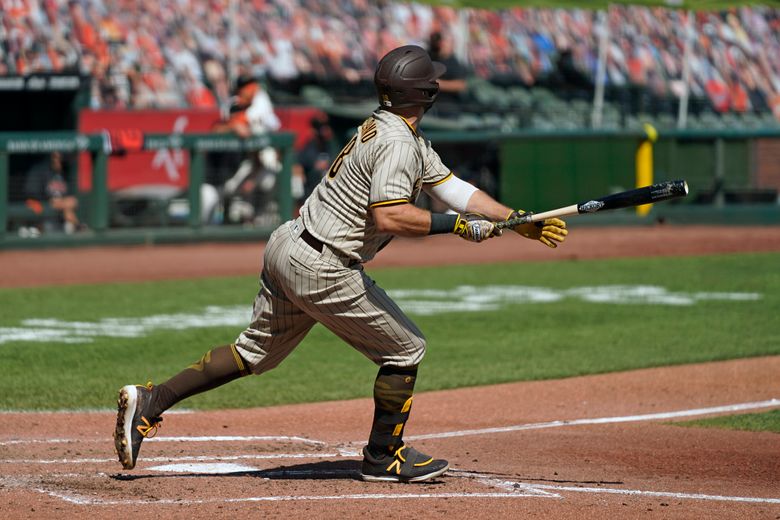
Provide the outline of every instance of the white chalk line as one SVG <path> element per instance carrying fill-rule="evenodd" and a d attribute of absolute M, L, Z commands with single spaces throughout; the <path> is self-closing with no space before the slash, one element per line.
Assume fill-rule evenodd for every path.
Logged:
<path fill-rule="evenodd" d="M 285 453 L 263 454 L 254 454 L 227 456 L 220 455 L 216 456 L 142 457 L 143 462 L 200 462 L 223 461 L 254 460 L 300 459 L 310 458 L 314 459 L 344 457 L 343 453 Z M 0 459 L 0 464 L 48 465 L 63 464 L 95 464 L 116 462 L 116 457 L 109 458 L 90 458 L 68 459 Z"/>
<path fill-rule="evenodd" d="M 780 399 L 773 398 L 769 400 L 712 407 L 648 414 L 610 417 L 564 420 L 500 427 L 444 432 L 429 434 L 406 436 L 406 440 L 415 440 L 436 439 L 491 434 L 517 431 L 585 425 L 609 424 L 671 419 L 749 410 L 780 407 Z"/>
<path fill-rule="evenodd" d="M 328 443 L 318 440 L 295 436 L 172 436 L 170 437 L 155 437 L 147 440 L 144 442 L 254 442 L 258 441 L 263 442 L 294 442 L 317 446 L 327 446 Z M 42 439 L 16 439 L 4 441 L 0 441 L 0 446 L 23 444 L 60 444 L 77 443 L 82 444 L 90 442 L 106 442 L 106 437 L 101 438 L 64 438 Z"/>
<path fill-rule="evenodd" d="M 650 414 L 594 418 L 564 420 L 499 427 L 405 436 L 407 440 L 426 440 L 540 429 L 584 425 L 609 424 L 680 418 L 731 412 L 780 407 L 780 399 L 773 398 L 768 400 L 711 407 Z M 180 436 L 176 437 L 156 437 L 145 442 L 229 442 L 278 441 L 299 442 L 310 445 L 327 446 L 327 442 L 296 436 Z M 99 442 L 105 442 L 106 438 L 96 439 L 63 439 L 19 439 L 0 442 L 0 446 L 18 444 L 45 444 Z M 143 458 L 150 461 L 178 461 L 241 460 L 236 458 L 231 459 L 223 456 L 204 456 L 196 458 L 189 457 L 153 458 Z M 47 464 L 94 463 L 111 461 L 115 459 L 52 459 L 45 461 L 38 460 L 37 463 Z M 339 453 L 333 456 L 351 457 L 357 455 L 355 451 L 348 449 L 338 449 Z M 0 463 L 36 463 L 27 459 L 0 459 Z M 273 455 L 255 455 L 245 457 L 273 458 Z M 361 445 L 365 441 L 352 441 L 350 445 Z M 313 458 L 327 456 L 320 454 L 308 454 Z"/>
<path fill-rule="evenodd" d="M 105 414 L 110 413 L 115 414 L 116 410 L 105 408 L 79 408 L 57 409 L 0 409 L 0 416 L 5 415 L 32 415 L 36 414 L 40 415 L 83 414 Z M 196 413 L 196 410 L 184 407 L 174 409 L 166 411 L 166 416 L 173 415 L 184 415 Z"/>
<path fill-rule="evenodd" d="M 474 478 L 481 483 L 503 491 L 490 493 L 471 492 L 453 493 L 445 492 L 441 493 L 359 494 L 325 495 L 281 495 L 227 498 L 222 497 L 201 499 L 114 500 L 86 497 L 75 494 L 68 494 L 37 487 L 35 491 L 78 505 L 108 506 L 125 505 L 172 505 L 183 506 L 216 503 L 241 503 L 286 501 L 383 500 L 411 499 L 474 498 L 548 498 L 563 499 L 565 493 L 605 494 L 644 497 L 760 504 L 780 504 L 780 498 L 713 495 L 698 493 L 687 493 L 599 487 L 583 487 L 547 484 L 539 484 L 497 479 L 478 474 L 454 470 L 448 476 L 464 478 Z M 295 472 L 297 477 L 322 477 L 321 472 L 300 470 Z"/>
<path fill-rule="evenodd" d="M 629 489 L 582 487 L 524 483 L 519 481 L 499 480 L 476 474 L 461 472 L 461 476 L 476 478 L 481 482 L 509 492 L 486 493 L 355 494 L 320 496 L 286 496 L 252 497 L 186 500 L 139 500 L 119 501 L 81 497 L 38 488 L 34 490 L 74 504 L 87 505 L 136 505 L 153 504 L 192 505 L 222 502 L 307 501 L 387 499 L 474 498 L 509 498 L 538 497 L 561 498 L 560 492 L 611 494 L 665 498 L 771 504 L 780 504 L 780 498 L 773 498 L 715 495 Z M 591 424 L 603 424 L 668 419 L 747 410 L 780 406 L 780 399 L 771 399 L 765 401 L 641 415 L 555 421 L 506 427 L 469 430 L 414 436 L 408 438 L 431 439 L 535 429 Z M 207 456 L 170 458 L 166 457 L 144 458 L 151 462 L 235 460 L 275 458 L 324 458 L 356 455 L 346 450 L 341 450 L 337 453 L 246 455 L 211 457 Z M 177 442 L 213 442 L 257 439 L 270 440 L 277 437 L 265 436 L 218 436 L 214 437 L 177 437 L 168 439 Z M 114 459 L 63 459 L 52 463 L 68 463 L 80 461 L 106 462 Z M 309 473 L 303 470 L 297 472 L 298 476 L 322 476 L 315 471 Z M 312 441 L 301 437 L 278 437 L 285 440 Z M 0 460 L 7 463 L 21 462 L 32 463 L 37 461 Z M 71 442 L 77 439 L 55 439 L 49 441 L 62 441 Z"/>
<path fill-rule="evenodd" d="M 423 440 L 488 434 L 527 430 L 583 425 L 608 424 L 670 419 L 769 408 L 780 407 L 780 399 L 774 398 L 768 400 L 694 409 L 648 414 L 595 418 L 573 419 L 478 429 L 454 431 L 405 436 L 407 440 Z M 156 437 L 145 442 L 224 442 L 283 441 L 300 442 L 313 445 L 327 446 L 326 441 L 294 436 L 179 436 L 175 437 Z M 17 439 L 0 441 L 0 446 L 19 444 L 47 444 L 105 442 L 105 438 L 56 438 L 52 439 Z M 361 445 L 365 441 L 351 441 L 350 445 Z"/>
<path fill-rule="evenodd" d="M 771 504 L 780 504 L 780 498 L 747 497 L 741 496 L 710 495 L 698 493 L 686 493 L 624 489 L 563 486 L 530 484 L 532 487 L 544 490 L 553 490 L 559 492 L 570 492 L 640 496 L 660 498 L 670 498 L 694 500 L 720 501 L 752 503 Z"/>
<path fill-rule="evenodd" d="M 143 500 L 115 501 L 83 497 L 76 495 L 68 495 L 39 488 L 34 490 L 73 504 L 80 505 L 106 506 L 127 505 L 171 505 L 184 506 L 217 503 L 274 502 L 295 501 L 337 501 L 360 500 L 388 500 L 411 499 L 476 498 L 518 498 L 539 497 L 543 495 L 528 495 L 520 493 L 431 493 L 373 494 L 358 494 L 311 496 L 302 495 L 286 496 L 279 495 L 273 496 L 185 500 L 175 499 L 162 499 L 153 501 Z"/>

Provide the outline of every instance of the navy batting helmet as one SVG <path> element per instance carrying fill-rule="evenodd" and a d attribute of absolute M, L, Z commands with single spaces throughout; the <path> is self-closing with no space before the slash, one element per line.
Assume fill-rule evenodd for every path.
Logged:
<path fill-rule="evenodd" d="M 433 105 L 439 90 L 437 79 L 446 71 L 445 65 L 439 62 L 432 61 L 428 53 L 421 47 L 414 45 L 407 45 L 395 49 L 386 54 L 378 63 L 374 78 L 375 85 L 380 105 L 387 108 L 404 108 L 416 106 L 423 106 L 426 110 Z"/>

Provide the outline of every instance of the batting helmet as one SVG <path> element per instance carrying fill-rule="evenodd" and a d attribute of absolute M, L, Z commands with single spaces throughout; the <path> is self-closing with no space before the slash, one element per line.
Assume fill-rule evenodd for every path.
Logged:
<path fill-rule="evenodd" d="M 380 105 L 389 108 L 404 108 L 416 106 L 423 106 L 426 110 L 433 105 L 439 90 L 437 79 L 446 71 L 445 65 L 439 62 L 432 61 L 428 53 L 421 47 L 414 45 L 407 45 L 395 49 L 386 54 L 379 62 L 374 77 L 374 81 Z"/>

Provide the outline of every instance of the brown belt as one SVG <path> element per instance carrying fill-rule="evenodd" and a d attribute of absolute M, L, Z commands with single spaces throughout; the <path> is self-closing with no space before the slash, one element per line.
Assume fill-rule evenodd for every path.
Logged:
<path fill-rule="evenodd" d="M 312 248 L 318 252 L 322 253 L 324 245 L 322 241 L 319 240 L 309 233 L 305 228 L 299 237 L 305 242 Z"/>

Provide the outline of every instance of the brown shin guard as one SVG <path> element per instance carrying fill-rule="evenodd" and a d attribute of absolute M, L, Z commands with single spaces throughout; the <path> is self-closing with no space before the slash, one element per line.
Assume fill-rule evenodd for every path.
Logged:
<path fill-rule="evenodd" d="M 380 369 L 374 385 L 374 392 L 375 412 L 368 444 L 369 451 L 376 455 L 393 452 L 401 446 L 404 427 L 409 415 L 412 402 L 412 396 L 418 367 L 408 368 L 401 368 L 390 366 L 385 366 Z"/>
<path fill-rule="evenodd" d="M 238 378 L 249 374 L 250 372 L 244 361 L 237 352 L 234 344 L 217 347 L 207 352 L 199 361 L 185 369 L 167 381 L 153 388 L 156 415 L 160 414 L 178 402 L 188 397 L 217 387 Z"/>

